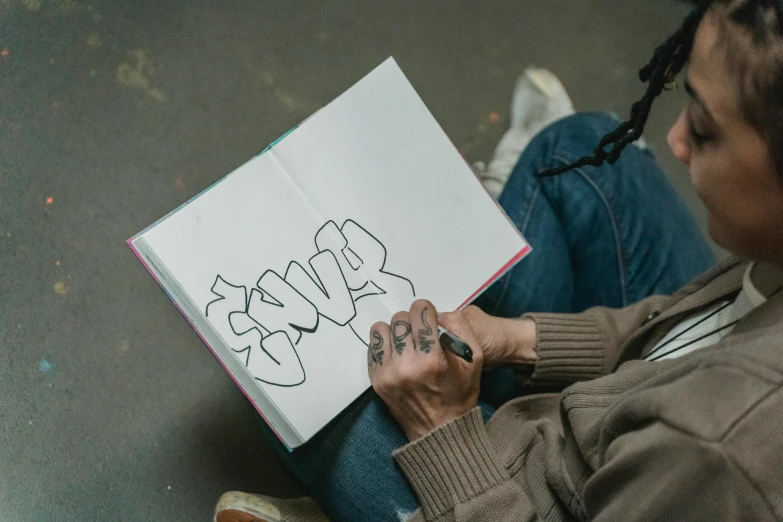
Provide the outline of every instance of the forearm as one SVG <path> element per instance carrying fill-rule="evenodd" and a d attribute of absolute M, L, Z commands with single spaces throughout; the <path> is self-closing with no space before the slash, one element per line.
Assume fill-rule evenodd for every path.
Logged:
<path fill-rule="evenodd" d="M 581 313 L 565 314 L 531 313 L 522 317 L 535 322 L 535 351 L 538 357 L 531 381 L 569 383 L 593 379 L 612 373 L 616 368 L 623 354 L 622 349 L 628 339 L 644 325 L 650 314 L 664 309 L 670 298 L 665 296 L 653 296 L 619 310 L 603 307 L 593 307 Z"/>
<path fill-rule="evenodd" d="M 660 311 L 669 298 L 664 296 L 654 296 L 622 309 L 595 307 L 580 313 L 567 314 L 537 313 L 528 314 L 518 319 L 507 319 L 490 316 L 474 306 L 466 308 L 463 313 L 468 320 L 484 352 L 484 368 L 510 367 L 524 369 L 532 381 L 551 383 L 570 383 L 596 378 L 612 372 L 616 366 L 621 355 L 620 350 L 625 340 L 642 325 L 651 312 Z"/>
<path fill-rule="evenodd" d="M 662 296 L 654 296 L 622 309 L 612 309 L 596 307 L 582 313 L 568 314 L 532 313 L 517 319 L 506 319 L 489 316 L 476 310 L 466 310 L 479 335 L 485 354 L 485 368 L 507 367 L 524 369 L 533 381 L 570 383 L 595 378 L 612 372 L 618 361 L 622 344 L 637 329 L 644 324 L 645 318 L 652 312 L 660 309 L 669 298 Z"/>
<path fill-rule="evenodd" d="M 534 365 L 538 360 L 538 355 L 536 351 L 536 323 L 531 319 L 527 318 L 511 319 L 498 318 L 499 344 L 498 354 L 492 362 L 494 366 L 502 366 L 513 367 Z"/>

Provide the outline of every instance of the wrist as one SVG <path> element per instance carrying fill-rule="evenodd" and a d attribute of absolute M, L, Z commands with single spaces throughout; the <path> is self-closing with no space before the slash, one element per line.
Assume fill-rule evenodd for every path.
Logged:
<path fill-rule="evenodd" d="M 400 424 L 409 442 L 412 442 L 445 425 L 462 416 L 477 406 L 478 398 L 476 397 L 472 404 L 461 407 L 445 409 L 438 411 L 434 411 L 425 419 L 420 419 L 416 422 L 407 423 L 403 420 Z"/>
<path fill-rule="evenodd" d="M 538 356 L 535 349 L 536 345 L 536 324 L 532 319 L 526 318 L 521 319 L 505 319 L 504 335 L 505 339 L 504 344 L 505 348 L 502 358 L 502 364 L 511 366 L 534 365 L 538 360 Z"/>

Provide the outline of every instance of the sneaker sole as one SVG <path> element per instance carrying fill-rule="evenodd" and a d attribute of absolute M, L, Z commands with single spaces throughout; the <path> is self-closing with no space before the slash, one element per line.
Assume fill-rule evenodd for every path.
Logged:
<path fill-rule="evenodd" d="M 215 511 L 214 522 L 218 522 L 218 514 L 224 511 L 237 511 L 241 513 L 246 513 L 257 518 L 259 522 L 282 522 L 282 515 L 278 507 L 260 497 L 240 492 L 233 491 L 225 493 L 221 496 L 216 506 Z"/>

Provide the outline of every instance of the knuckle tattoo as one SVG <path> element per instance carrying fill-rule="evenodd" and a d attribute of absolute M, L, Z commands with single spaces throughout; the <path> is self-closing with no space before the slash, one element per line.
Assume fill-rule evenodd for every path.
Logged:
<path fill-rule="evenodd" d="M 378 366 L 382 366 L 383 362 L 383 338 L 381 334 L 374 329 L 371 333 L 372 338 L 368 348 L 367 357 L 368 371 Z"/>
<path fill-rule="evenodd" d="M 411 332 L 411 326 L 407 321 L 401 320 L 393 322 L 392 329 L 394 340 L 394 348 L 397 354 L 401 355 L 405 347 L 405 339 Z"/>
<path fill-rule="evenodd" d="M 426 318 L 428 307 L 425 306 L 422 310 L 421 314 L 421 318 L 423 326 L 418 332 L 418 345 L 421 352 L 429 354 L 435 341 L 427 337 L 433 335 L 433 331 Z"/>

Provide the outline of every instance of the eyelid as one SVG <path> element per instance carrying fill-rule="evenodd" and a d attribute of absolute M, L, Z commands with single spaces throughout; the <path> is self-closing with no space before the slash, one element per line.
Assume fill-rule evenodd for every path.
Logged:
<path fill-rule="evenodd" d="M 694 124 L 695 119 L 693 113 L 692 106 L 689 104 L 687 113 L 689 126 L 695 131 L 696 127 Z M 707 132 L 703 133 L 699 132 L 696 133 L 699 134 L 709 134 L 711 135 L 713 133 Z"/>
<path fill-rule="evenodd" d="M 689 102 L 697 106 L 702 112 L 705 118 L 712 120 L 712 116 L 706 105 L 703 100 L 699 95 L 693 88 L 687 76 L 686 76 L 684 88 L 689 98 Z"/>
<path fill-rule="evenodd" d="M 695 148 L 700 149 L 710 144 L 714 141 L 714 137 L 709 135 L 704 135 L 697 132 L 693 126 L 692 122 L 688 121 L 688 134 L 690 139 L 692 143 Z"/>
<path fill-rule="evenodd" d="M 697 148 L 702 147 L 708 139 L 705 139 L 705 137 L 696 131 L 691 113 L 690 103 L 686 108 L 686 123 L 688 127 L 688 136 L 693 145 Z"/>

